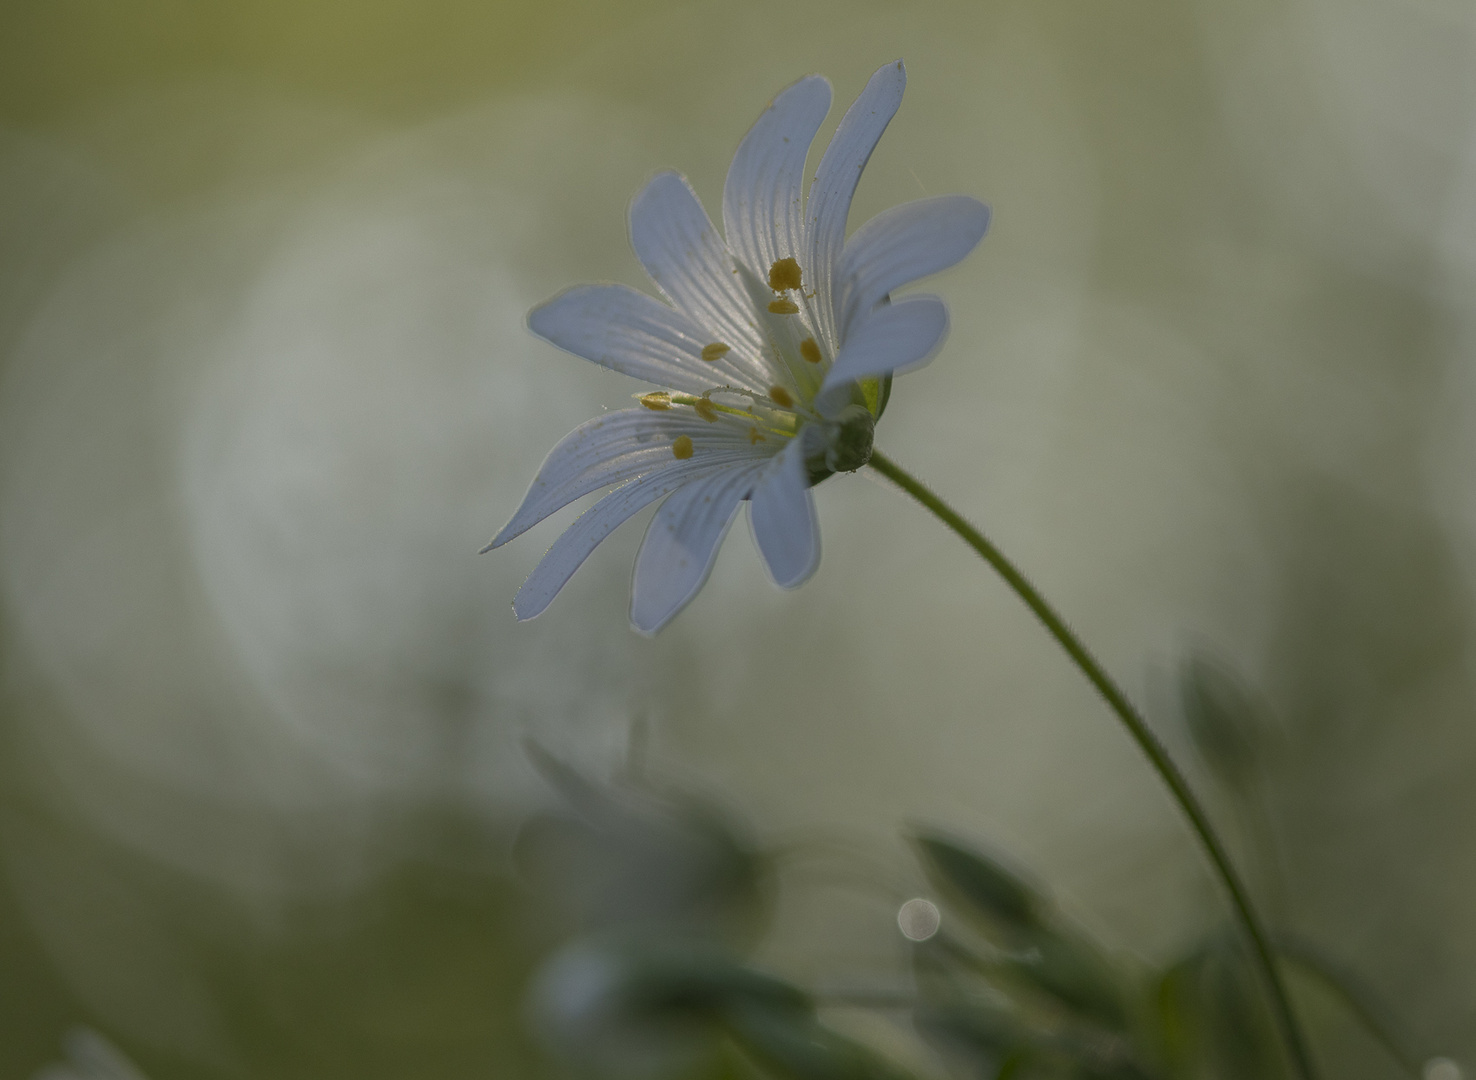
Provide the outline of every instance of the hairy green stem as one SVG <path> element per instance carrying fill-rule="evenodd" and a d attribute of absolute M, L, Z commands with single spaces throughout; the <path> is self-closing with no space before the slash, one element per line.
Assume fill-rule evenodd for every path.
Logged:
<path fill-rule="evenodd" d="M 1190 823 L 1224 887 L 1259 968 L 1292 1062 L 1303 1080 L 1315 1080 L 1316 1072 L 1276 964 L 1268 936 L 1253 906 L 1248 893 L 1202 807 L 1184 777 L 1140 713 L 1047 600 L 992 542 L 921 482 L 874 448 L 869 464 L 924 506 L 960 537 L 1004 579 L 1072 659 L 1119 719 L 1162 779 Z"/>

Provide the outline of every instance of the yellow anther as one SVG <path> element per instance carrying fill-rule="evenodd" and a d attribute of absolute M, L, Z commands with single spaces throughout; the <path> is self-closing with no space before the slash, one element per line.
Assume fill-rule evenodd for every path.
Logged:
<path fill-rule="evenodd" d="M 717 421 L 717 412 L 716 408 L 710 399 L 704 396 L 696 399 L 693 403 L 694 410 L 701 418 L 710 423 Z"/>
<path fill-rule="evenodd" d="M 663 392 L 653 392 L 639 396 L 638 400 L 648 409 L 660 411 L 671 409 L 671 399 L 670 394 Z"/>
<path fill-rule="evenodd" d="M 756 428 L 750 428 L 748 435 L 749 442 L 752 445 L 765 440 L 765 436 Z"/>
<path fill-rule="evenodd" d="M 801 269 L 797 261 L 792 257 L 786 257 L 773 262 L 769 272 L 769 287 L 775 291 L 796 290 L 801 289 Z"/>
<path fill-rule="evenodd" d="M 822 359 L 822 355 L 819 347 L 814 338 L 810 337 L 805 339 L 801 342 L 799 347 L 801 355 L 805 361 L 814 364 L 820 363 Z"/>
<path fill-rule="evenodd" d="M 770 387 L 769 398 L 776 404 L 784 408 L 789 408 L 793 406 L 794 402 L 793 398 L 787 389 L 782 386 L 777 385 Z"/>
<path fill-rule="evenodd" d="M 726 344 L 718 342 L 714 342 L 703 347 L 701 351 L 701 359 L 707 362 L 715 362 L 720 359 L 730 351 L 730 347 Z"/>
<path fill-rule="evenodd" d="M 688 435 L 680 435 L 674 441 L 672 447 L 674 457 L 680 460 L 690 459 L 693 455 L 694 451 L 693 441 Z"/>
<path fill-rule="evenodd" d="M 795 303 L 787 299 L 780 298 L 770 302 L 768 305 L 768 309 L 771 313 L 785 315 L 789 315 L 798 313 L 799 309 Z"/>

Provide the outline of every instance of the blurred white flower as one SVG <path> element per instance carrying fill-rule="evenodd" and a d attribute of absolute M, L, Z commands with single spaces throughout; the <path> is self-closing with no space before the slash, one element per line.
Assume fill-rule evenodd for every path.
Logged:
<path fill-rule="evenodd" d="M 519 620 L 540 614 L 602 539 L 645 506 L 663 498 L 636 559 L 631 620 L 639 632 L 655 633 L 675 616 L 701 588 L 738 506 L 746 499 L 755 543 L 775 583 L 787 589 L 803 583 L 817 567 L 821 549 L 810 486 L 834 472 L 858 470 L 870 457 L 873 426 L 885 405 L 892 373 L 922 364 L 933 355 L 948 331 L 947 308 L 934 296 L 889 300 L 892 290 L 955 264 L 970 252 L 988 229 L 989 208 L 966 195 L 925 199 L 885 211 L 845 241 L 849 208 L 860 173 L 903 97 L 905 71 L 901 60 L 878 69 L 842 120 L 804 196 L 808 148 L 830 107 L 832 87 L 822 76 L 807 76 L 778 95 L 741 142 L 727 176 L 723 200 L 724 240 L 683 177 L 669 171 L 656 176 L 631 204 L 629 233 L 637 256 L 670 304 L 621 285 L 576 286 L 530 312 L 531 330 L 573 354 L 664 388 L 640 397 L 641 406 L 608 414 L 578 427 L 551 451 L 517 512 L 488 547 L 501 546 L 573 500 L 618 484 L 560 536 L 513 600 Z"/>

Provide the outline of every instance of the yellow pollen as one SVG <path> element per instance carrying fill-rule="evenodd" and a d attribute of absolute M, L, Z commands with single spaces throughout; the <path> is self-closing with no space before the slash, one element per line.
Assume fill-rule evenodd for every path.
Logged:
<path fill-rule="evenodd" d="M 703 347 L 701 351 L 701 357 L 704 361 L 711 362 L 715 362 L 720 359 L 730 351 L 730 347 L 726 344 L 718 342 L 714 342 Z"/>
<path fill-rule="evenodd" d="M 784 408 L 789 408 L 793 406 L 794 402 L 793 398 L 787 389 L 781 386 L 775 385 L 770 388 L 769 393 L 770 399 L 776 404 Z"/>
<path fill-rule="evenodd" d="M 801 269 L 797 261 L 792 257 L 786 257 L 778 260 L 773 263 L 769 272 L 769 287 L 775 291 L 796 290 L 801 289 Z"/>
<path fill-rule="evenodd" d="M 638 400 L 648 409 L 660 411 L 671 409 L 671 399 L 669 394 L 664 392 L 653 392 L 639 396 Z"/>
<path fill-rule="evenodd" d="M 751 428 L 748 434 L 748 438 L 751 445 L 755 444 L 762 441 L 766 441 L 764 435 L 759 432 L 757 428 Z"/>
<path fill-rule="evenodd" d="M 681 435 L 675 439 L 672 446 L 672 450 L 675 458 L 682 460 L 690 459 L 694 452 L 693 441 L 688 435 Z"/>
<path fill-rule="evenodd" d="M 771 313 L 785 315 L 796 314 L 799 310 L 798 306 L 792 301 L 782 298 L 769 302 L 768 309 Z"/>
<path fill-rule="evenodd" d="M 693 404 L 694 411 L 702 418 L 709 423 L 717 421 L 717 413 L 716 408 L 709 398 L 702 397 L 695 400 Z"/>
<path fill-rule="evenodd" d="M 804 339 L 801 343 L 799 347 L 801 355 L 805 361 L 814 364 L 820 363 L 822 359 L 822 355 L 818 345 L 813 337 Z"/>

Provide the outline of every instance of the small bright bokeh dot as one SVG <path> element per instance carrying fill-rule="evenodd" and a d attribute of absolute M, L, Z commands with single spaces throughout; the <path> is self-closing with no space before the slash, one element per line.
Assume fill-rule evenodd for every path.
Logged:
<path fill-rule="evenodd" d="M 1428 1060 L 1425 1064 L 1423 1071 L 1424 1080 L 1462 1080 L 1463 1072 L 1459 1065 L 1453 1060 L 1443 1057 L 1436 1057 Z"/>
<path fill-rule="evenodd" d="M 921 898 L 915 898 L 907 901 L 900 906 L 897 919 L 900 930 L 904 936 L 913 941 L 926 941 L 938 931 L 941 921 L 939 909 L 931 901 Z M 1451 1080 L 1443 1075 L 1438 1080 Z"/>

